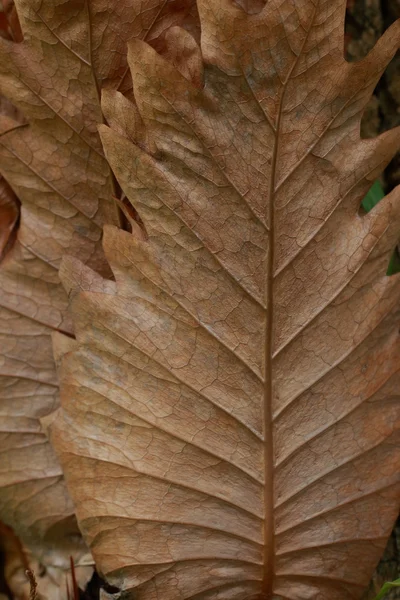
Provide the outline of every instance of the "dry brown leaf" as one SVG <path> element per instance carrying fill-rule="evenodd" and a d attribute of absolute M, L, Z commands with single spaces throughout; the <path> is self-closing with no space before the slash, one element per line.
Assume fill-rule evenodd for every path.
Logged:
<path fill-rule="evenodd" d="M 1 379 L 0 430 L 0 517 L 14 529 L 28 547 L 43 563 L 54 564 L 54 556 L 49 556 L 58 545 L 57 566 L 69 566 L 69 553 L 77 560 L 85 549 L 75 531 L 72 503 L 66 490 L 61 471 L 41 421 L 58 407 L 58 385 L 52 352 L 51 337 L 54 331 L 71 336 L 72 325 L 67 314 L 67 297 L 60 284 L 57 271 L 63 254 L 67 252 L 78 257 L 97 271 L 107 276 L 109 269 L 100 248 L 103 222 L 118 222 L 113 196 L 115 187 L 110 169 L 104 157 L 96 125 L 103 120 L 98 92 L 103 85 L 123 88 L 130 83 L 126 76 L 126 40 L 136 36 L 159 44 L 169 26 L 179 24 L 188 15 L 189 29 L 195 28 L 192 0 L 81 0 L 15 0 L 25 41 L 18 44 L 0 38 L 0 90 L 21 110 L 28 121 L 28 126 L 9 114 L 0 118 L 0 170 L 22 203 L 21 220 L 17 240 L 2 262 L 0 273 L 0 375 Z"/>
<path fill-rule="evenodd" d="M 344 0 L 269 1 L 259 14 L 248 15 L 229 0 L 199 0 L 205 87 L 201 90 L 142 42 L 130 43 L 130 61 L 137 104 L 149 137 L 139 127 L 137 145 L 132 142 L 133 110 L 116 94 L 113 129 L 100 128 L 106 155 L 123 190 L 144 220 L 148 242 L 107 227 L 104 246 L 116 280 L 116 290 L 103 290 L 84 268 L 67 261 L 62 268 L 87 290 L 78 295 L 73 283 L 72 313 L 79 347 L 61 360 L 62 410 L 53 425 L 53 436 L 76 507 L 80 527 L 101 571 L 117 586 L 134 592 L 134 600 L 353 600 L 362 596 L 398 512 L 399 338 L 399 276 L 385 276 L 389 257 L 397 240 L 400 221 L 399 188 L 366 215 L 358 211 L 362 198 L 398 147 L 398 129 L 371 140 L 360 140 L 361 114 L 378 79 L 398 46 L 400 22 L 390 28 L 365 60 L 351 65 L 343 59 Z M 148 138 L 157 151 L 149 154 Z"/>

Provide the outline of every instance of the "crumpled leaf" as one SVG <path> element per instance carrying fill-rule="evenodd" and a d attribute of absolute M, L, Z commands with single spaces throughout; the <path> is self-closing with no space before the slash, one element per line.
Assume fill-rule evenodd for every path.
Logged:
<path fill-rule="evenodd" d="M 12 244 L 13 238 L 16 232 L 16 226 L 19 214 L 19 205 L 18 200 L 12 190 L 3 177 L 0 176 L 0 262 L 8 249 Z"/>
<path fill-rule="evenodd" d="M 123 88 L 126 83 L 126 40 L 136 36 L 158 43 L 169 26 L 179 23 L 194 9 L 192 0 L 159 1 L 73 0 L 15 0 L 25 41 L 18 44 L 0 39 L 0 91 L 14 103 L 28 121 L 28 126 L 9 116 L 0 119 L 0 170 L 22 203 L 20 228 L 14 245 L 3 261 L 0 272 L 0 367 L 1 386 L 0 423 L 0 518 L 13 527 L 28 548 L 44 563 L 54 564 L 54 556 L 48 556 L 58 546 L 57 566 L 68 568 L 70 553 L 78 563 L 81 553 L 87 551 L 76 532 L 73 506 L 66 489 L 61 469 L 46 436 L 45 419 L 58 407 L 58 386 L 50 338 L 55 331 L 71 337 L 73 329 L 67 313 L 67 297 L 59 281 L 57 272 L 62 256 L 67 252 L 78 257 L 98 272 L 108 277 L 110 271 L 100 248 L 103 222 L 118 223 L 117 210 L 114 202 L 115 184 L 98 136 L 97 124 L 102 121 L 99 93 L 103 85 Z M 189 15 L 193 28 L 195 15 Z"/>
<path fill-rule="evenodd" d="M 0 174 L 0 263 L 4 256 L 11 248 L 16 237 L 19 214 L 19 201 L 13 191 L 4 178 Z M 21 124 L 25 123 L 23 117 L 16 108 L 4 97 L 0 96 L 0 119 L 2 123 L 7 123 L 9 119 L 17 121 Z"/>
<path fill-rule="evenodd" d="M 399 276 L 386 277 L 387 264 L 398 237 L 400 220 L 399 187 L 367 214 L 359 210 L 362 199 L 398 147 L 398 129 L 369 140 L 360 139 L 360 119 L 368 99 L 400 40 L 400 23 L 389 29 L 366 59 L 353 65 L 343 59 L 344 0 L 269 2 L 260 13 L 249 15 L 228 0 L 199 0 L 203 89 L 140 41 L 130 43 L 130 62 L 138 110 L 143 122 L 133 143 L 137 114 L 116 93 L 113 128 L 100 127 L 105 153 L 123 190 L 143 219 L 147 241 L 107 227 L 103 244 L 116 280 L 116 290 L 102 290 L 86 270 L 64 259 L 61 272 L 74 272 L 83 292 L 73 289 L 72 312 L 79 348 L 65 354 L 61 364 L 62 409 L 52 426 L 52 434 L 76 507 L 80 527 L 102 574 L 137 600 L 305 600 L 354 600 L 363 594 L 398 512 L 399 338 Z"/>
<path fill-rule="evenodd" d="M 18 43 L 22 41 L 23 37 L 17 13 L 14 2 L 14 0 L 0 0 L 0 37 L 11 40 Z"/>

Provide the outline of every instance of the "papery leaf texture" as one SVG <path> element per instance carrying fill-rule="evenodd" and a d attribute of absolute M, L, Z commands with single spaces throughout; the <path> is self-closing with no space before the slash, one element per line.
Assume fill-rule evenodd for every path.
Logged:
<path fill-rule="evenodd" d="M 0 92 L 10 100 L 24 116 L 24 124 L 6 114 L 1 116 L 0 147 L 0 171 L 22 204 L 20 227 L 12 248 L 4 257 L 0 269 L 0 365 L 1 387 L 0 420 L 0 518 L 14 529 L 29 549 L 46 564 L 69 565 L 69 555 L 74 554 L 75 562 L 86 549 L 81 542 L 73 515 L 74 509 L 66 489 L 61 470 L 41 422 L 58 407 L 58 387 L 51 340 L 54 331 L 70 337 L 74 332 L 67 313 L 67 297 L 58 277 L 59 262 L 65 253 L 76 256 L 104 276 L 110 273 L 101 248 L 102 227 L 104 223 L 118 223 L 115 201 L 116 185 L 101 146 L 97 126 L 103 119 L 100 103 L 101 87 L 130 88 L 126 58 L 126 41 L 136 36 L 160 45 L 168 27 L 181 23 L 188 15 L 190 30 L 196 29 L 196 14 L 191 1 L 181 0 L 15 0 L 24 40 L 20 44 L 6 39 L 0 39 Z M 10 226 L 2 220 L 1 230 Z M 53 557 L 56 548 L 60 556 Z"/>
<path fill-rule="evenodd" d="M 389 131 L 374 139 L 360 138 L 360 121 L 366 102 L 400 42 L 400 23 L 393 24 L 366 58 L 352 65 L 343 58 L 344 0 L 269 0 L 261 10 L 250 14 L 229 0 L 200 0 L 201 48 L 182 30 L 181 41 L 192 64 L 175 68 L 143 41 L 130 42 L 129 58 L 138 113 L 117 91 L 106 95 L 110 127 L 100 126 L 105 153 L 120 185 L 142 219 L 146 233 L 137 236 L 106 226 L 103 246 L 117 283 L 107 289 L 73 258 L 64 260 L 61 269 L 71 293 L 71 307 L 78 346 L 63 355 L 60 368 L 62 409 L 52 425 L 52 437 L 76 506 L 78 522 L 100 571 L 135 600 L 353 600 L 362 596 L 398 513 L 399 335 L 399 275 L 386 276 L 386 268 L 399 234 L 399 189 L 395 189 L 367 214 L 359 205 L 399 145 L 399 130 Z"/>

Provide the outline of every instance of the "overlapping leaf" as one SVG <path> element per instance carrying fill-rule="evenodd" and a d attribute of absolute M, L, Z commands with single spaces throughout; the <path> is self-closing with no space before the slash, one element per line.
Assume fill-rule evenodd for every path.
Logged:
<path fill-rule="evenodd" d="M 100 245 L 103 222 L 117 223 L 117 215 L 113 199 L 115 185 L 97 133 L 97 124 L 102 121 L 99 94 L 102 85 L 126 88 L 126 40 L 136 36 L 160 44 L 167 27 L 181 22 L 192 10 L 192 2 L 181 1 L 49 0 L 16 0 L 24 37 L 23 44 L 0 39 L 0 89 L 23 113 L 30 125 L 23 126 L 9 118 L 1 120 L 0 145 L 0 170 L 22 203 L 21 222 L 16 242 L 3 261 L 0 273 L 0 364 L 1 386 L 0 424 L 1 436 L 0 515 L 45 562 L 54 563 L 53 549 L 56 542 L 62 556 L 68 561 L 76 534 L 72 518 L 73 507 L 66 490 L 61 471 L 40 421 L 58 406 L 58 387 L 52 352 L 51 335 L 55 330 L 71 336 L 72 326 L 67 314 L 67 298 L 60 284 L 57 271 L 63 254 L 69 252 L 105 275 L 109 273 Z"/>

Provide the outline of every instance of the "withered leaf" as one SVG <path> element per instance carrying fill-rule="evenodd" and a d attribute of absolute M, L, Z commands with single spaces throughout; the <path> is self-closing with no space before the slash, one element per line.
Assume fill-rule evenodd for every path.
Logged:
<path fill-rule="evenodd" d="M 158 43 L 169 26 L 179 24 L 189 14 L 190 28 L 194 28 L 193 2 L 185 0 L 129 0 L 125 2 L 114 0 L 15 0 L 25 41 L 17 44 L 5 39 L 0 40 L 0 91 L 14 103 L 28 121 L 28 126 L 10 117 L 1 119 L 0 142 L 0 170 L 22 203 L 20 228 L 13 247 L 3 260 L 0 271 L 0 373 L 1 379 L 0 432 L 0 517 L 14 529 L 28 547 L 45 563 L 54 561 L 50 551 L 56 540 L 59 548 L 58 566 L 69 565 L 69 553 L 77 559 L 85 549 L 75 532 L 72 503 L 68 495 L 60 468 L 41 423 L 58 405 L 58 386 L 52 351 L 51 336 L 55 331 L 71 337 L 72 325 L 67 314 L 67 297 L 59 281 L 57 269 L 64 253 L 72 254 L 104 275 L 110 274 L 100 244 L 103 222 L 118 223 L 114 200 L 115 184 L 98 136 L 97 125 L 102 119 L 99 93 L 103 85 L 122 89 L 127 84 L 126 41 L 136 36 Z"/>
<path fill-rule="evenodd" d="M 19 215 L 19 201 L 17 197 L 2 175 L 0 173 L 0 264 L 7 251 L 10 250 L 16 237 Z M 25 123 L 23 117 L 19 112 L 7 99 L 0 95 L 0 121 L 2 127 L 7 127 L 7 124 L 17 122 L 21 124 Z"/>
<path fill-rule="evenodd" d="M 112 583 L 127 591 L 134 589 L 134 600 L 301 600 L 353 600 L 362 596 L 398 511 L 399 338 L 398 323 L 399 277 L 384 275 L 400 229 L 399 188 L 366 215 L 358 211 L 361 201 L 398 146 L 398 130 L 368 141 L 360 139 L 360 119 L 368 98 L 399 43 L 399 22 L 390 28 L 365 60 L 351 65 L 343 59 L 344 0 L 269 1 L 258 14 L 248 14 L 228 0 L 199 0 L 204 88 L 196 85 L 143 42 L 130 43 L 130 61 L 136 100 L 148 137 L 139 126 L 136 144 L 132 127 L 138 115 L 115 93 L 113 128 L 100 127 L 105 153 L 123 190 L 138 211 L 146 229 L 147 241 L 107 227 L 103 246 L 116 279 L 116 290 L 102 291 L 99 281 L 94 289 L 73 295 L 72 312 L 79 348 L 64 355 L 61 368 L 62 410 L 53 424 L 53 437 L 76 507 L 80 527 L 100 569 Z M 83 289 L 91 288 L 91 274 L 67 260 L 61 270 L 75 273 Z"/>
<path fill-rule="evenodd" d="M 14 0 L 0 0 L 0 37 L 18 42 L 22 41 L 22 33 L 19 21 L 14 2 Z"/>

